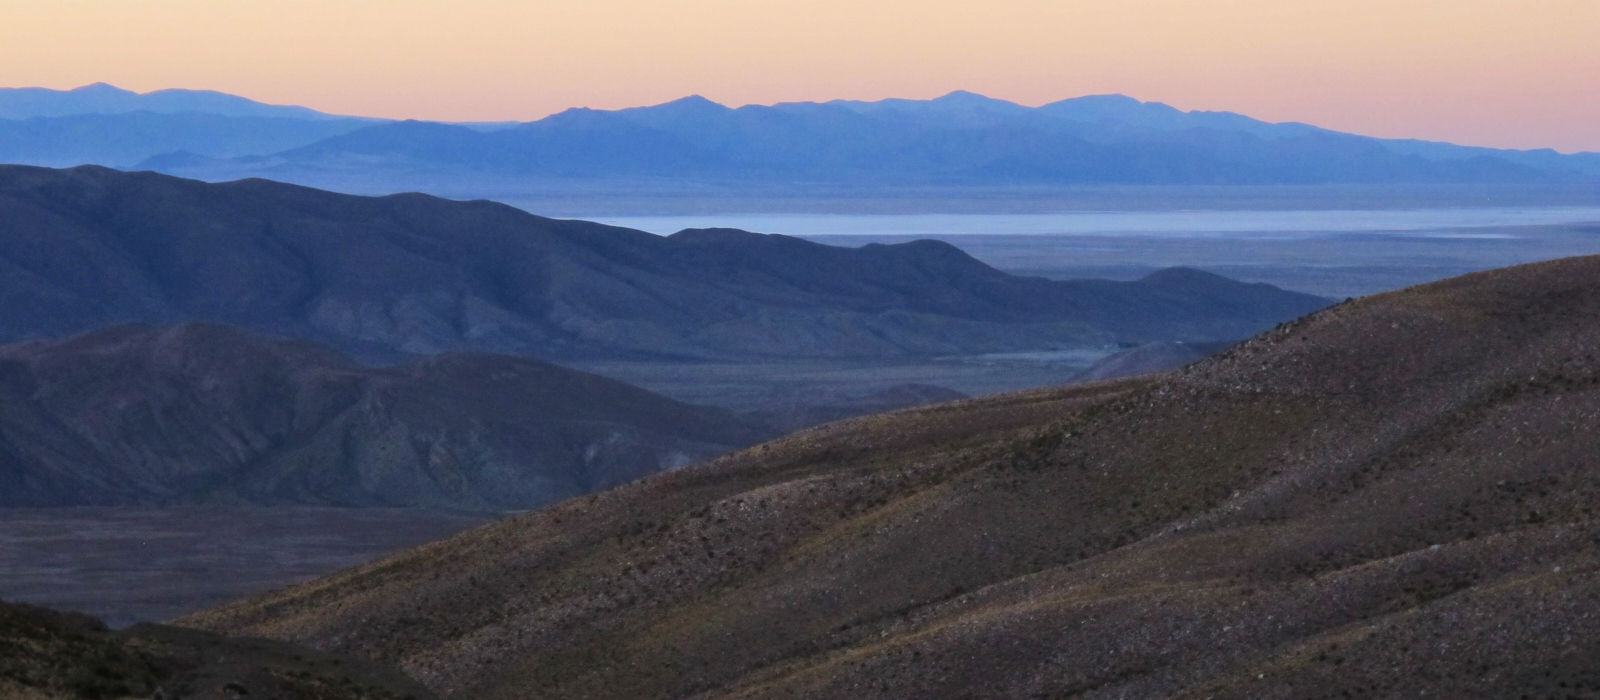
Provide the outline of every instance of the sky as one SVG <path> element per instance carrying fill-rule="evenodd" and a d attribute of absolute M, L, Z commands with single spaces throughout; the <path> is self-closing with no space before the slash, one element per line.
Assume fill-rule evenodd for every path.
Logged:
<path fill-rule="evenodd" d="M 1600 151 L 1600 0 L 985 0 L 768 0 L 0 0 L 0 86 L 70 88 L 101 81 L 141 92 L 172 87 L 215 89 L 277 104 L 299 104 L 334 113 L 456 121 L 532 120 L 569 107 L 617 108 L 658 103 L 695 93 L 728 105 L 838 99 L 929 98 L 960 89 L 1032 105 L 1088 94 L 1120 93 L 1185 109 L 1229 110 L 1272 121 L 1297 121 L 1373 136 L 1422 138 L 1485 146 Z"/>

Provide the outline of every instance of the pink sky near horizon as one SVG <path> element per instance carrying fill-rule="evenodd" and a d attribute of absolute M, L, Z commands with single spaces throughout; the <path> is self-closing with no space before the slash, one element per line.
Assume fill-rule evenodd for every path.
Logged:
<path fill-rule="evenodd" d="M 1600 151 L 1600 0 L 1344 0 L 1338 3 L 1285 0 L 1125 0 L 1121 2 L 897 0 L 742 1 L 726 0 L 320 0 L 0 0 L 0 85 L 69 88 L 101 81 L 142 92 L 171 87 L 214 89 L 278 104 L 299 104 L 334 113 L 461 121 L 531 120 L 573 106 L 616 108 L 657 103 L 696 93 L 729 105 L 832 99 L 931 98 L 959 88 L 1031 105 L 1087 94 L 1120 93 L 1185 109 L 1229 110 L 1271 121 L 1298 121 L 1373 136 L 1422 138 L 1485 146 Z"/>

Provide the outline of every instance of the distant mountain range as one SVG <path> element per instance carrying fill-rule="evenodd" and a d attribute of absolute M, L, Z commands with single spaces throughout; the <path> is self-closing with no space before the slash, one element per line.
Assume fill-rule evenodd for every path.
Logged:
<path fill-rule="evenodd" d="M 0 151 L 5 161 L 65 168 L 86 163 L 123 164 L 151 160 L 151 152 L 207 153 L 220 159 L 297 148 L 368 126 L 371 122 L 349 119 L 308 120 L 293 118 L 254 116 L 238 117 L 199 113 L 163 114 L 145 111 L 122 114 L 88 114 L 0 123 Z M 177 156 L 155 156 L 169 161 Z"/>
<path fill-rule="evenodd" d="M 165 90 L 141 95 L 102 83 L 67 91 L 27 88 L 0 88 L 0 162 L 62 167 L 89 164 L 126 166 L 163 154 L 178 152 L 204 154 L 215 159 L 281 152 L 301 147 L 383 121 L 330 115 L 303 107 L 268 105 L 239 97 L 211 91 Z"/>
<path fill-rule="evenodd" d="M 586 222 L 545 219 L 494 202 L 457 202 L 414 194 L 377 198 L 343 195 L 261 180 L 216 184 L 88 166 L 67 170 L 0 165 L 0 295 L 10 312 L 0 319 L 0 340 L 59 337 L 126 321 L 165 325 L 200 320 L 322 342 L 369 361 L 391 361 L 446 351 L 496 352 L 553 360 L 642 359 L 922 358 L 1164 341 L 1206 341 L 1238 339 L 1322 307 L 1328 300 L 1186 269 L 1163 270 L 1137 282 L 1059 281 L 1013 276 L 988 267 L 948 244 L 931 241 L 847 248 L 733 230 L 688 230 L 667 237 Z"/>
<path fill-rule="evenodd" d="M 857 187 L 1154 184 L 1215 185 L 1439 183 L 1538 184 L 1583 182 L 1600 177 L 1600 155 L 1473 148 L 1433 142 L 1374 139 L 1297 124 L 1272 124 L 1227 112 L 1189 112 L 1115 95 L 1075 98 L 1033 108 L 960 91 L 934 100 L 843 101 L 729 108 L 695 96 L 651 107 L 606 111 L 576 108 L 530 123 L 487 126 L 365 120 L 327 115 L 303 108 L 270 106 L 218 93 L 168 90 L 140 96 L 102 84 L 69 91 L 0 89 L 0 161 L 55 166 L 85 163 L 158 171 L 216 181 L 255 176 L 373 192 L 418 189 L 488 190 L 539 183 L 693 183 L 735 191 L 758 187 L 825 185 Z"/>
<path fill-rule="evenodd" d="M 177 89 L 170 89 L 141 94 L 103 83 L 97 83 L 71 90 L 56 90 L 41 88 L 0 88 L 0 119 L 16 120 L 96 114 L 107 115 L 146 112 L 161 114 L 206 114 L 231 117 L 284 118 L 303 120 L 323 120 L 348 118 L 320 112 L 306 107 L 270 105 L 245 98 L 214 91 Z"/>
<path fill-rule="evenodd" d="M 1600 506 L 1600 356 L 1600 256 L 1491 271 L 1349 302 L 1273 330 L 1177 374 L 991 397 L 836 424 L 489 526 L 358 569 L 184 618 L 177 623 L 226 634 L 267 637 L 398 667 L 445 698 L 622 700 L 1075 698 L 1230 699 L 1587 697 L 1600 685 Z"/>
<path fill-rule="evenodd" d="M 0 507 L 115 505 L 234 505 L 416 506 L 465 510 L 531 509 L 760 442 L 778 432 L 726 410 L 686 405 L 617 381 L 527 359 L 483 354 L 444 354 L 387 369 L 366 368 L 327 348 L 303 341 L 269 340 L 223 325 L 187 324 L 169 328 L 118 326 L 67 339 L 0 346 Z"/>

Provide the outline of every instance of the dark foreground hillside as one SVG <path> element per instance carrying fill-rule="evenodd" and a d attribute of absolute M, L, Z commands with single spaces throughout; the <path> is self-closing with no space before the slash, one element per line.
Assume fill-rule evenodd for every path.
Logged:
<path fill-rule="evenodd" d="M 685 231 L 669 237 L 585 222 L 545 219 L 493 202 L 455 202 L 422 195 L 356 197 L 261 180 L 215 184 L 93 167 L 65 170 L 0 165 L 0 297 L 8 311 L 0 321 L 0 340 L 61 336 L 128 321 L 165 325 L 195 319 L 323 342 L 362 359 L 386 361 L 446 351 L 494 352 L 550 359 L 755 359 L 932 357 L 1160 341 L 1238 339 L 1324 306 L 1326 299 L 1190 270 L 1166 270 L 1137 282 L 1057 281 L 1008 275 L 934 240 L 849 248 L 732 230 Z"/>
<path fill-rule="evenodd" d="M 491 510 L 531 508 L 707 458 L 772 437 L 774 430 L 725 410 L 683 404 L 624 383 L 524 358 L 454 352 L 389 368 L 366 368 L 327 348 L 303 341 L 268 340 L 224 325 L 187 324 L 169 328 L 122 326 L 58 341 L 32 341 L 0 347 L 0 507 L 37 506 L 214 504 L 396 506 Z"/>
<path fill-rule="evenodd" d="M 309 650 L 271 641 L 228 639 L 202 632 L 145 624 L 114 633 L 92 617 L 0 602 L 0 698 L 7 700 L 88 700 L 130 698 L 159 698 L 165 700 L 219 700 L 245 697 L 273 700 L 426 700 L 431 694 L 401 674 L 372 664 L 327 657 Z"/>
<path fill-rule="evenodd" d="M 818 698 L 1113 697 L 1124 698 L 1595 697 L 1600 690 L 1600 350 L 1600 258 L 1589 257 L 1493 271 L 1347 303 L 1266 334 L 1176 374 L 970 401 L 840 423 L 494 525 L 362 569 L 185 619 L 203 629 L 264 635 L 396 664 L 439 693 L 457 698 Z"/>
<path fill-rule="evenodd" d="M 0 508 L 0 599 L 93 615 L 116 629 L 142 622 L 160 622 L 375 561 L 411 547 L 442 539 L 498 519 L 500 513 L 414 508 L 374 508 L 220 505 L 172 507 L 78 507 Z"/>

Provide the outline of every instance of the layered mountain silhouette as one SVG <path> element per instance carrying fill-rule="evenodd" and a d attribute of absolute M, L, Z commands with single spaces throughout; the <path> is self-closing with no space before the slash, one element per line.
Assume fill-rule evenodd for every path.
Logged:
<path fill-rule="evenodd" d="M 1031 108 L 962 91 L 931 100 L 838 101 L 729 108 L 695 96 L 656 106 L 611 111 L 575 109 L 523 124 L 448 124 L 337 117 L 301 107 L 267 105 L 214 91 L 170 90 L 139 94 L 98 83 L 74 90 L 0 89 L 0 161 L 57 167 L 91 163 L 219 180 L 256 176 L 370 192 L 416 189 L 478 191 L 548 189 L 553 181 L 580 188 L 603 182 L 631 188 L 706 185 L 723 194 L 811 185 L 860 187 L 1139 184 L 1561 183 L 1600 178 L 1600 155 L 1476 148 L 1434 142 L 1374 139 L 1294 123 L 1274 124 L 1227 112 L 1184 111 L 1119 95 L 1079 97 Z"/>
<path fill-rule="evenodd" d="M 166 328 L 122 326 L 59 341 L 34 341 L 0 347 L 0 507 L 209 504 L 407 506 L 481 510 L 528 509 L 697 461 L 770 438 L 775 431 L 725 410 L 686 405 L 613 380 L 522 358 L 453 352 L 386 369 L 366 368 L 325 347 L 301 341 L 269 340 L 232 328 L 201 323 Z"/>
<path fill-rule="evenodd" d="M 442 696 L 462 698 L 817 698 L 1118 697 L 1122 698 L 1581 697 L 1600 689 L 1600 591 L 1599 432 L 1600 400 L 1600 256 L 1481 273 L 1341 304 L 1257 337 L 1176 374 L 980 399 L 839 423 L 494 525 L 354 571 L 187 618 L 182 623 L 214 631 L 265 636 L 398 665 Z"/>
<path fill-rule="evenodd" d="M 546 219 L 491 202 L 455 202 L 416 194 L 367 199 L 260 180 L 215 184 L 93 167 L 62 170 L 3 165 L 0 174 L 0 295 L 11 312 L 0 320 L 0 339 L 57 337 L 124 321 L 164 325 L 200 319 L 323 342 L 364 359 L 391 360 L 446 351 L 496 352 L 544 358 L 854 358 L 921 357 L 1164 340 L 1215 340 L 1241 338 L 1326 305 L 1325 299 L 1184 269 L 1163 270 L 1137 282 L 1057 281 L 1012 276 L 988 267 L 947 244 L 930 241 L 846 248 L 732 230 L 690 230 L 667 237 L 584 222 Z"/>
<path fill-rule="evenodd" d="M 129 165 L 146 161 L 154 167 L 180 168 L 189 164 L 210 162 L 211 158 L 227 158 L 301 147 L 329 137 L 347 133 L 366 126 L 369 122 L 350 119 L 307 120 L 294 118 L 250 116 L 238 117 L 199 113 L 166 114 L 143 111 L 129 113 L 79 115 L 0 122 L 0 162 L 66 167 L 86 164 Z"/>
<path fill-rule="evenodd" d="M 0 88 L 0 162 L 65 167 L 87 164 L 127 166 L 154 158 L 173 167 L 213 159 L 266 154 L 295 149 L 383 121 L 330 115 L 303 107 L 269 105 L 214 91 L 168 90 L 139 94 L 101 83 L 67 91 L 32 88 Z"/>
<path fill-rule="evenodd" d="M 146 166 L 213 179 L 257 173 L 283 179 L 366 175 L 375 180 L 433 174 L 559 179 L 610 180 L 684 178 L 743 188 L 755 183 L 950 186 L 1098 184 L 1215 185 L 1397 183 L 1546 183 L 1580 181 L 1600 175 L 1600 155 L 1564 156 L 1550 152 L 1493 152 L 1407 142 L 1393 148 L 1388 142 L 1296 124 L 1269 124 L 1231 113 L 1188 112 L 1120 96 L 1085 97 L 1032 108 L 968 93 L 956 93 L 931 101 L 800 103 L 729 108 L 695 96 L 653 107 L 608 111 L 573 109 L 528 124 L 486 132 L 461 126 L 408 121 L 375 125 L 264 158 L 173 165 L 151 160 Z"/>
<path fill-rule="evenodd" d="M 208 90 L 166 89 L 142 94 L 103 83 L 96 83 L 71 90 L 57 90 L 42 88 L 0 88 L 0 119 L 14 120 L 96 114 L 105 115 L 144 112 L 160 114 L 206 114 L 228 117 L 287 118 L 302 120 L 325 120 L 346 118 L 298 106 L 269 105 L 246 98 Z"/>

